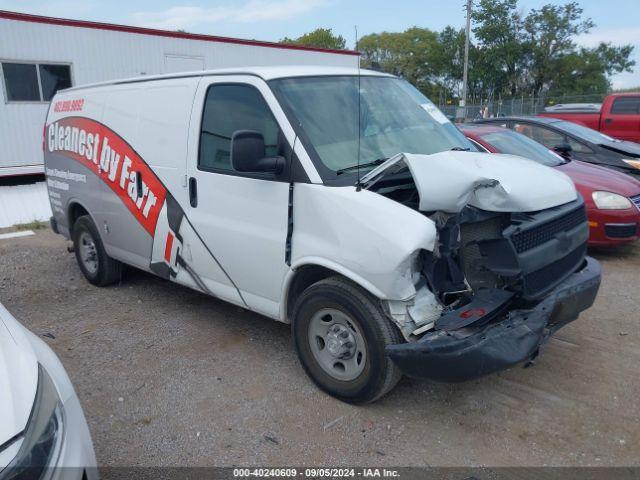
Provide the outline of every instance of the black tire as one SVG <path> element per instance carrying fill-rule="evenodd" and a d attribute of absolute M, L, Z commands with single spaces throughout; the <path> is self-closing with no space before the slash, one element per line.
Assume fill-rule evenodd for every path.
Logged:
<path fill-rule="evenodd" d="M 359 404 L 375 401 L 391 390 L 401 378 L 401 372 L 385 353 L 385 346 L 404 342 L 399 331 L 386 316 L 381 307 L 379 300 L 353 283 L 341 277 L 330 277 L 314 284 L 304 290 L 295 303 L 292 316 L 292 330 L 296 350 L 305 371 L 320 389 L 345 402 Z M 366 351 L 363 370 L 352 380 L 341 380 L 332 376 L 316 357 L 311 346 L 312 320 L 318 312 L 335 309 L 347 315 L 356 325 L 360 332 L 357 338 L 364 339 Z"/>
<path fill-rule="evenodd" d="M 106 286 L 121 280 L 122 264 L 118 261 L 108 256 L 105 250 L 96 226 L 90 216 L 85 215 L 79 217 L 74 224 L 72 235 L 76 259 L 81 270 L 86 279 L 91 283 L 97 286 Z M 83 252 L 83 248 L 82 241 L 93 240 L 95 255 L 95 268 L 93 271 L 82 258 Z"/>

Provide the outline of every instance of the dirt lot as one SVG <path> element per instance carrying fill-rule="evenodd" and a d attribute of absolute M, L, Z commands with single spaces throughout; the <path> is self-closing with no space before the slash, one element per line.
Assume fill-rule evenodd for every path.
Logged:
<path fill-rule="evenodd" d="M 99 465 L 373 465 L 385 466 L 424 465 L 468 466 L 473 465 L 638 465 L 640 461 L 640 340 L 638 283 L 640 264 L 640 246 L 610 252 L 592 252 L 603 264 L 605 275 L 597 305 L 551 340 L 533 368 L 517 368 L 477 381 L 452 386 L 404 379 L 392 393 L 375 404 L 361 408 L 343 404 L 319 392 L 302 372 L 292 347 L 289 327 L 140 272 L 130 272 L 119 286 L 100 289 L 85 282 L 63 239 L 48 230 L 38 230 L 36 236 L 0 241 L 0 301 L 31 330 L 41 335 L 60 356 L 74 383 L 89 421 Z"/>

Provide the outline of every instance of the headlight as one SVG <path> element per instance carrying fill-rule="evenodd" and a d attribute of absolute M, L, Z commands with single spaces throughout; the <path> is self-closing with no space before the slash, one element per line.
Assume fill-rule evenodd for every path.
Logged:
<path fill-rule="evenodd" d="M 630 200 L 623 196 L 615 193 L 603 191 L 594 191 L 592 194 L 593 201 L 598 209 L 613 210 L 633 208 Z"/>
<path fill-rule="evenodd" d="M 24 434 L 24 439 L 17 455 L 0 474 L 0 480 L 7 480 L 27 478 L 39 479 L 47 467 L 52 466 L 57 461 L 57 457 L 60 451 L 63 428 L 63 407 L 54 384 L 44 369 L 39 364 L 38 383 L 35 401 Z"/>
<path fill-rule="evenodd" d="M 640 169 L 640 160 L 626 159 L 622 159 L 624 162 L 631 166 L 635 168 Z"/>

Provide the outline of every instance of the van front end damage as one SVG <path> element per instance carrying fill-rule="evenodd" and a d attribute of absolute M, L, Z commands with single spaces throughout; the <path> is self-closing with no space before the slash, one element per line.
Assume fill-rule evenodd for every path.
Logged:
<path fill-rule="evenodd" d="M 436 225 L 437 240 L 433 250 L 423 250 L 414 266 L 415 297 L 408 301 L 384 301 L 389 315 L 402 331 L 407 343 L 387 347 L 387 353 L 404 373 L 411 376 L 453 382 L 469 380 L 507 368 L 535 357 L 541 345 L 560 327 L 576 319 L 579 313 L 592 305 L 599 287 L 601 272 L 599 263 L 586 256 L 588 225 L 583 201 L 572 186 L 549 169 L 537 170 L 539 166 L 531 162 L 522 164 L 530 176 L 529 187 L 525 196 L 519 174 L 512 175 L 495 159 L 457 152 L 425 156 L 400 155 L 384 168 L 364 179 L 366 188 L 421 213 Z M 429 166 L 441 169 L 444 162 L 449 173 L 461 172 L 457 179 L 459 190 L 444 189 L 440 198 L 437 183 L 433 183 Z M 555 186 L 549 194 L 545 186 Z"/>
<path fill-rule="evenodd" d="M 387 347 L 387 354 L 406 375 L 421 378 L 447 382 L 462 382 L 499 371 L 534 358 L 542 344 L 559 328 L 576 319 L 581 312 L 593 305 L 600 283 L 601 269 L 596 261 L 587 256 L 582 267 L 559 285 L 539 303 L 532 307 L 510 310 L 512 298 L 504 297 L 502 304 L 490 295 L 477 295 L 474 301 L 441 317 L 435 324 L 434 329 L 424 334 L 416 341 Z M 496 318 L 493 313 L 500 310 L 504 312 Z"/>

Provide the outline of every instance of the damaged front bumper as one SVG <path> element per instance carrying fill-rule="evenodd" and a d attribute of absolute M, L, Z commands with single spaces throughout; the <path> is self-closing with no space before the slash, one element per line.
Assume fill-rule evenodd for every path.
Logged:
<path fill-rule="evenodd" d="M 387 346 L 387 354 L 402 371 L 409 376 L 447 382 L 460 382 L 473 379 L 502 370 L 535 357 L 540 346 L 559 328 L 576 319 L 581 312 L 593 305 L 600 283 L 602 269 L 596 260 L 586 256 L 583 266 L 554 289 L 539 303 L 531 309 L 512 310 L 501 320 L 477 327 L 472 324 L 456 331 L 434 330 L 425 334 L 416 342 Z"/>

